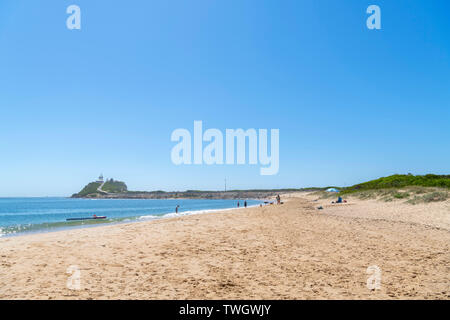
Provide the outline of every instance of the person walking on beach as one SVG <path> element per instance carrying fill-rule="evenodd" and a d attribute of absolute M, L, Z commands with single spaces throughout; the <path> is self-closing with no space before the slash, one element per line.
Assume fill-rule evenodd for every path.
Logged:
<path fill-rule="evenodd" d="M 280 204 L 281 203 L 281 199 L 279 194 L 276 196 L 277 204 Z"/>
<path fill-rule="evenodd" d="M 178 208 L 181 206 L 177 205 L 175 211 L 177 215 L 178 213 Z"/>
<path fill-rule="evenodd" d="M 247 201 L 245 199 L 244 204 L 245 209 L 247 206 Z"/>

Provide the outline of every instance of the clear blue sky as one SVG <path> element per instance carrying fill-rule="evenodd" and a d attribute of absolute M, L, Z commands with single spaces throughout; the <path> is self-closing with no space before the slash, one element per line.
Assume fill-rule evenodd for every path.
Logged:
<path fill-rule="evenodd" d="M 230 188 L 268 188 L 345 185 L 396 173 L 450 173 L 450 1 L 394 1 L 256 0 L 209 0 L 93 1 L 89 0 L 51 1 L 0 0 L 0 196 L 63 196 L 72 194 L 100 174 L 126 181 L 131 190 L 149 190 L 222 189 L 225 176 Z M 260 176 L 259 166 L 174 166 L 170 159 L 172 131 L 178 127 L 192 130 L 193 120 L 202 120 L 206 128 L 280 128 L 280 170 L 276 176 Z M 367 30 L 365 9 L 372 4 L 380 5 L 382 15 L 382 30 Z M 66 27 L 66 8 L 72 4 L 80 5 L 82 13 L 82 29 L 70 31 Z"/>

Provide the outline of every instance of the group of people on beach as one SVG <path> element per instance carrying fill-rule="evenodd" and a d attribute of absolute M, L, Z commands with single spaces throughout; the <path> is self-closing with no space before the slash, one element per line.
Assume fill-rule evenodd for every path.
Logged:
<path fill-rule="evenodd" d="M 244 205 L 245 209 L 247 206 L 247 202 L 248 201 L 244 200 Z M 237 205 L 238 209 L 240 207 L 240 203 L 238 200 Z"/>
<path fill-rule="evenodd" d="M 332 204 L 346 203 L 347 201 L 348 200 L 343 200 L 341 196 L 339 196 L 337 201 L 335 202 L 336 201 L 332 201 Z"/>
<path fill-rule="evenodd" d="M 276 198 L 277 204 L 281 204 L 281 200 L 280 195 L 277 195 Z M 180 206 L 178 204 L 175 209 L 175 213 L 178 214 L 178 211 Z M 243 204 L 246 209 L 247 207 L 247 202 L 245 199 Z M 237 202 L 237 206 L 239 209 L 240 205 L 240 201 Z"/>

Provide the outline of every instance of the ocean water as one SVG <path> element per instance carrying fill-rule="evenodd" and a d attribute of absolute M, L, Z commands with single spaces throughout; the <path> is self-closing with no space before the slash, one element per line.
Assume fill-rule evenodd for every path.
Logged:
<path fill-rule="evenodd" d="M 175 206 L 180 206 L 178 215 L 184 215 L 204 213 L 224 209 L 236 208 L 238 200 L 206 200 L 190 199 L 184 200 L 178 199 L 174 200 L 130 199 L 119 200 L 113 199 L 82 199 L 60 198 L 0 198 L 0 237 L 30 233 L 54 231 L 63 229 L 95 226 L 107 224 L 148 220 L 175 216 Z M 92 217 L 94 214 L 98 216 L 106 216 L 108 219 L 76 221 L 66 221 L 67 218 Z M 263 201 L 253 200 L 247 200 L 248 206 L 259 205 Z M 240 200 L 241 208 L 244 200 Z"/>

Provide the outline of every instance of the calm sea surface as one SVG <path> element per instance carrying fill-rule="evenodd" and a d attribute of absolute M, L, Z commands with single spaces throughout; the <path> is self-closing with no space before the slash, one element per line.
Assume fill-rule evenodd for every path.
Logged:
<path fill-rule="evenodd" d="M 203 213 L 221 209 L 236 208 L 238 200 L 139 200 L 81 199 L 59 198 L 0 198 L 0 236 L 15 235 L 36 232 L 46 232 L 55 230 L 93 226 L 109 223 L 116 223 L 138 221 L 175 216 L 175 207 L 179 204 L 179 215 L 185 215 Z M 67 218 L 92 217 L 94 214 L 98 216 L 106 216 L 108 219 L 77 221 L 66 221 Z M 263 201 L 247 200 L 248 206 L 259 205 Z M 240 200 L 241 208 L 244 200 Z"/>

